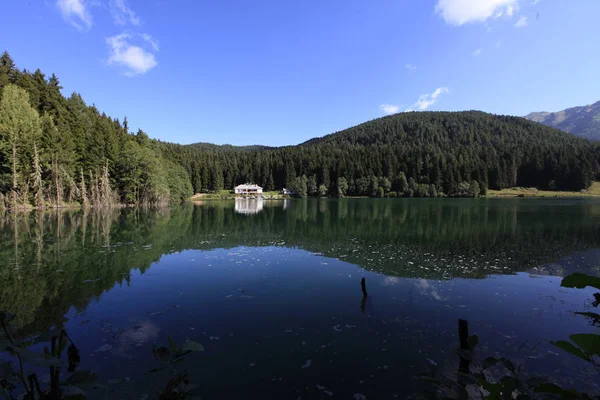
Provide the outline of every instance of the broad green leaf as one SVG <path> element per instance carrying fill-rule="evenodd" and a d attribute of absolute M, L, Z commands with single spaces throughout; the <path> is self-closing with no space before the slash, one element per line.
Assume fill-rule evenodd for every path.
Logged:
<path fill-rule="evenodd" d="M 532 377 L 526 380 L 526 382 L 528 387 L 533 388 L 537 387 L 545 383 L 546 383 L 546 379 L 541 377 Z"/>
<path fill-rule="evenodd" d="M 507 399 L 512 399 L 512 394 L 515 390 L 517 386 L 517 383 L 514 377 L 508 376 L 504 376 L 500 381 L 503 397 Z"/>
<path fill-rule="evenodd" d="M 553 345 L 567 352 L 585 360 L 589 362 L 591 361 L 589 357 L 586 355 L 578 348 L 569 342 L 563 340 L 555 342 L 551 342 Z"/>
<path fill-rule="evenodd" d="M 201 352 L 205 350 L 203 345 L 193 341 L 187 341 L 182 345 L 180 350 L 187 351 L 194 351 Z"/>
<path fill-rule="evenodd" d="M 591 286 L 600 289 L 600 278 L 594 277 L 587 275 L 579 273 L 575 273 L 564 278 L 561 283 L 561 286 L 571 288 L 577 288 L 582 289 L 588 286 Z"/>
<path fill-rule="evenodd" d="M 474 349 L 477 345 L 479 341 L 479 339 L 477 335 L 472 335 L 468 337 L 468 345 L 470 350 L 473 351 Z"/>
<path fill-rule="evenodd" d="M 486 398 L 487 399 L 496 399 L 500 398 L 501 384 L 497 383 L 483 382 L 482 387 L 487 391 L 490 393 Z"/>
<path fill-rule="evenodd" d="M 164 361 L 168 360 L 171 356 L 171 353 L 167 347 L 162 346 L 152 351 L 154 354 L 157 359 L 157 360 Z"/>
<path fill-rule="evenodd" d="M 547 393 L 561 395 L 565 392 L 562 388 L 555 384 L 551 383 L 545 383 L 534 389 L 535 394 L 536 393 Z"/>
<path fill-rule="evenodd" d="M 534 393 L 542 393 L 555 394 L 560 396 L 564 399 L 575 399 L 580 398 L 580 394 L 576 391 L 571 389 L 572 390 L 566 390 L 555 384 L 551 383 L 546 383 L 541 385 L 534 389 Z"/>
<path fill-rule="evenodd" d="M 515 372 L 515 367 L 513 363 L 509 360 L 505 358 L 501 358 L 500 361 L 504 364 L 507 369 L 513 373 Z"/>
<path fill-rule="evenodd" d="M 486 369 L 496 365 L 500 360 L 494 357 L 489 357 L 485 358 L 482 364 L 483 369 Z"/>
<path fill-rule="evenodd" d="M 575 312 L 576 315 L 581 315 L 592 319 L 594 323 L 599 323 L 600 321 L 600 314 L 595 313 L 591 312 Z"/>
<path fill-rule="evenodd" d="M 509 360 L 503 357 L 499 358 L 491 357 L 487 357 L 483 362 L 482 366 L 484 370 L 485 369 L 489 368 L 498 364 L 498 363 L 502 363 L 510 372 L 514 373 L 515 371 L 515 367 L 513 363 Z"/>
<path fill-rule="evenodd" d="M 177 348 L 175 342 L 170 338 L 172 337 L 168 337 L 168 341 L 170 346 L 171 353 L 175 354 L 177 352 Z"/>
<path fill-rule="evenodd" d="M 582 349 L 586 353 L 589 355 L 596 355 L 600 356 L 600 335 L 596 334 L 575 334 L 570 336 L 570 339 Z"/>

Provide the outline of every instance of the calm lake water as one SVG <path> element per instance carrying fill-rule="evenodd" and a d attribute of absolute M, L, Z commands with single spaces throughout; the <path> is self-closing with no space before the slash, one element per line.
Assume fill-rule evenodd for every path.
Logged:
<path fill-rule="evenodd" d="M 576 333 L 599 332 L 585 317 L 574 315 L 574 311 L 594 311 L 591 301 L 594 290 L 561 288 L 561 277 L 577 272 L 600 276 L 600 200 L 581 199 L 340 199 L 214 202 L 147 211 L 131 209 L 87 213 L 75 212 L 11 215 L 0 218 L 0 309 L 17 314 L 15 325 L 21 336 L 33 335 L 54 328 L 65 328 L 81 350 L 81 368 L 94 370 L 107 388 L 89 391 L 90 398 L 155 398 L 172 371 L 147 373 L 158 365 L 152 354 L 153 345 L 167 345 L 169 336 L 179 345 L 189 339 L 204 345 L 205 351 L 187 355 L 184 362 L 172 366 L 178 371 L 186 370 L 203 399 L 317 399 L 322 398 L 363 399 L 405 398 L 423 390 L 417 375 L 433 368 L 457 370 L 458 318 L 469 320 L 470 333 L 479 335 L 478 356 L 503 355 L 522 367 L 527 374 L 546 376 L 567 387 L 598 392 L 597 370 L 549 343 Z M 369 295 L 364 302 L 359 282 L 365 276 Z"/>

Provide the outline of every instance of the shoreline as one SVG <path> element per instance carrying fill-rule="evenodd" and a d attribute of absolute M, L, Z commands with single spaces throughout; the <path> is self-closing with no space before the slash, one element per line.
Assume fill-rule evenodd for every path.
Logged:
<path fill-rule="evenodd" d="M 591 186 L 587 190 L 579 192 L 553 191 L 539 190 L 535 188 L 528 188 L 516 187 L 499 190 L 488 190 L 488 191 L 485 197 L 490 198 L 522 198 L 526 197 L 531 198 L 577 198 L 600 197 L 600 182 L 593 182 Z"/>

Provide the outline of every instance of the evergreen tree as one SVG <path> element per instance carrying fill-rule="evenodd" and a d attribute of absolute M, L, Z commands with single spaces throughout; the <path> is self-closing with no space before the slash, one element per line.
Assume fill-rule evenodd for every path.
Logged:
<path fill-rule="evenodd" d="M 308 177 L 307 186 L 308 194 L 311 196 L 317 196 L 318 194 L 318 190 L 316 174 L 315 176 L 314 174 Z"/>
<path fill-rule="evenodd" d="M 337 179 L 337 196 L 341 198 L 345 197 L 348 189 L 348 184 L 345 178 L 341 177 Z"/>
<path fill-rule="evenodd" d="M 33 144 L 40 134 L 40 126 L 38 113 L 29 105 L 29 95 L 22 89 L 12 84 L 8 84 L 4 89 L 0 106 L 0 157 L 1 161 L 0 184 L 6 189 L 8 180 L 6 175 L 10 174 L 11 207 L 16 208 L 19 202 L 19 191 L 25 183 L 22 179 L 21 173 L 29 170 L 32 163 L 27 156 L 33 149 Z"/>
<path fill-rule="evenodd" d="M 323 197 L 327 196 L 328 191 L 327 187 L 323 184 L 320 184 L 318 192 L 319 192 L 319 196 Z"/>
<path fill-rule="evenodd" d="M 9 54 L 5 51 L 0 57 L 0 100 L 1 100 L 4 87 L 10 84 L 16 84 L 18 76 L 18 71 L 12 59 Z"/>
<path fill-rule="evenodd" d="M 274 181 L 272 172 L 270 172 L 268 178 L 266 188 L 267 191 L 272 191 L 276 189 Z"/>

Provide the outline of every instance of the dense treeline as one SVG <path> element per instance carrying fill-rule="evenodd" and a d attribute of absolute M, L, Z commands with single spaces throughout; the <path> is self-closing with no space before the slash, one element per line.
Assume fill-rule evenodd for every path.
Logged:
<path fill-rule="evenodd" d="M 194 191 L 199 192 L 229 188 L 244 182 L 254 182 L 269 190 L 292 187 L 300 196 L 313 195 L 392 197 L 400 196 L 433 197 L 444 194 L 450 196 L 477 196 L 488 188 L 499 189 L 515 186 L 537 187 L 541 189 L 570 190 L 585 190 L 599 174 L 600 146 L 590 142 L 521 118 L 473 112 L 437 112 L 404 113 L 375 120 L 322 138 L 314 139 L 300 145 L 252 152 L 241 150 L 163 144 L 166 157 L 184 165 L 191 179 Z"/>
<path fill-rule="evenodd" d="M 190 181 L 183 167 L 163 158 L 157 144 L 141 130 L 134 134 L 129 132 L 126 118 L 121 122 L 102 113 L 93 106 L 87 106 L 79 94 L 74 93 L 67 99 L 60 92 L 61 87 L 58 78 L 54 75 L 47 77 L 40 71 L 31 72 L 17 69 L 6 51 L 0 58 L 0 208 L 57 207 L 79 203 L 88 206 L 108 206 L 114 204 L 157 204 L 187 198 L 191 193 Z"/>
<path fill-rule="evenodd" d="M 322 138 L 314 139 L 300 145 L 277 148 L 261 146 L 219 146 L 203 143 L 185 146 L 152 140 L 143 131 L 129 132 L 127 120 L 114 119 L 87 105 L 77 92 L 66 98 L 61 94 L 59 79 L 54 75 L 47 77 L 40 71 L 18 70 L 8 54 L 0 56 L 0 208 L 55 207 L 72 204 L 103 206 L 114 204 L 159 204 L 185 199 L 195 192 L 205 192 L 231 188 L 245 182 L 255 182 L 268 191 L 292 187 L 300 197 L 313 196 L 430 197 L 445 196 L 478 196 L 489 188 L 498 189 L 514 186 L 537 187 L 541 189 L 580 190 L 587 188 L 600 174 L 600 145 L 521 118 L 491 115 L 480 112 L 405 113 L 378 119 Z"/>

